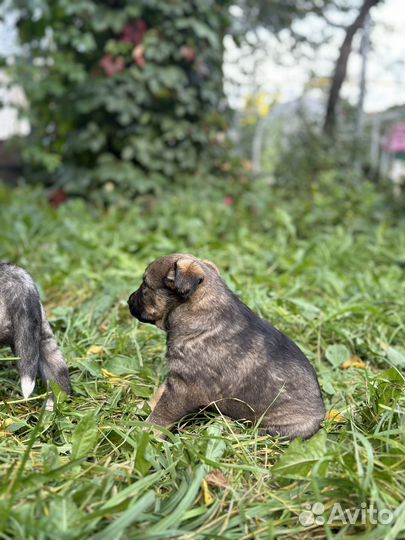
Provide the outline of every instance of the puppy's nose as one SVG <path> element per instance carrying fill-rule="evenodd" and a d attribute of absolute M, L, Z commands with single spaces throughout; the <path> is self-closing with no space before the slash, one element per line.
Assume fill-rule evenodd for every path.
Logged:
<path fill-rule="evenodd" d="M 132 293 L 128 299 L 127 302 L 128 306 L 130 304 L 132 300 L 131 300 L 133 297 L 135 293 Z"/>

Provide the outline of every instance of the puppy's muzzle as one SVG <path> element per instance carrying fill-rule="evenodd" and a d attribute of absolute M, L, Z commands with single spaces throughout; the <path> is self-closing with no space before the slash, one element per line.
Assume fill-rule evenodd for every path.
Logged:
<path fill-rule="evenodd" d="M 129 307 L 130 312 L 133 317 L 144 323 L 155 324 L 155 321 L 150 319 L 145 316 L 141 307 L 140 296 L 139 290 L 131 294 L 127 302 Z"/>

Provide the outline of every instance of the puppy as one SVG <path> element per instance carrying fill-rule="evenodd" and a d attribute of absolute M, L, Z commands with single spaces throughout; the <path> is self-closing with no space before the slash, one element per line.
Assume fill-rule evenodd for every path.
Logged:
<path fill-rule="evenodd" d="M 45 382 L 54 381 L 67 393 L 72 393 L 67 365 L 59 348 L 48 321 L 35 284 L 31 276 L 23 269 L 12 264 L 0 263 L 0 345 L 10 345 L 14 354 L 19 357 L 18 368 L 20 374 L 22 391 L 24 398 L 29 398 L 34 388 L 38 372 Z M 53 400 L 49 398 L 46 405 L 47 409 L 53 409 Z"/>
<path fill-rule="evenodd" d="M 167 332 L 167 357 L 169 372 L 166 382 L 161 386 L 151 404 L 152 412 L 146 421 L 168 428 L 185 415 L 203 407 L 213 406 L 223 414 L 232 418 L 257 423 L 266 428 L 271 435 L 308 438 L 318 431 L 325 415 L 325 409 L 315 371 L 298 346 L 268 322 L 261 319 L 248 308 L 227 286 L 213 263 L 183 254 L 173 254 L 154 261 L 146 268 L 141 286 L 128 299 L 130 313 L 141 322 L 153 324 Z"/>

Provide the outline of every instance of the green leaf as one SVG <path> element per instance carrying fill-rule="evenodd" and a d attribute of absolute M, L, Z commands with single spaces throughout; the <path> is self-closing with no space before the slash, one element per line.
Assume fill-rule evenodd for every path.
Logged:
<path fill-rule="evenodd" d="M 43 465 L 45 472 L 48 472 L 52 470 L 57 468 L 59 464 L 59 454 L 58 450 L 56 446 L 51 444 L 46 444 L 42 447 L 41 454 Z"/>
<path fill-rule="evenodd" d="M 322 384 L 321 382 L 322 389 L 324 392 L 330 395 L 335 395 L 336 391 L 336 389 L 333 384 L 332 380 L 328 380 L 329 378 L 330 377 L 325 377 L 323 378 L 322 379 Z"/>
<path fill-rule="evenodd" d="M 326 350 L 325 355 L 327 359 L 335 368 L 340 366 L 349 358 L 351 353 L 347 347 L 343 345 L 339 344 L 335 344 L 330 346 Z"/>
<path fill-rule="evenodd" d="M 97 438 L 97 429 L 95 413 L 94 412 L 90 412 L 82 417 L 75 430 L 72 437 L 72 460 L 82 458 L 87 456 L 91 453 L 95 446 Z"/>
<path fill-rule="evenodd" d="M 67 399 L 67 395 L 61 387 L 54 381 L 50 381 L 49 384 L 53 394 L 55 403 L 57 408 L 63 403 L 65 403 Z"/>
<path fill-rule="evenodd" d="M 136 452 L 135 461 L 135 467 L 143 476 L 147 473 L 151 467 L 151 464 L 145 456 L 145 452 L 150 440 L 149 434 L 145 430 L 140 433 L 138 445 Z"/>
<path fill-rule="evenodd" d="M 224 439 L 222 435 L 223 431 L 223 426 L 216 424 L 210 425 L 207 429 L 207 433 L 210 437 L 207 446 L 206 452 L 206 456 L 209 460 L 217 462 L 222 456 L 226 449 L 226 444 Z"/>
<path fill-rule="evenodd" d="M 313 319 L 318 316 L 321 312 L 321 310 L 316 306 L 310 303 L 299 298 L 293 298 L 289 300 L 289 301 L 294 304 L 300 308 L 300 314 L 302 314 L 305 318 L 309 319 Z"/>
<path fill-rule="evenodd" d="M 404 350 L 401 350 L 397 348 L 389 347 L 386 353 L 388 358 L 394 365 L 399 367 L 400 366 L 405 367 L 405 354 Z"/>
<path fill-rule="evenodd" d="M 183 519 L 185 514 L 194 501 L 200 488 L 202 480 L 203 480 L 206 473 L 206 468 L 202 465 L 198 465 L 193 472 L 192 478 L 187 491 L 177 506 L 174 511 L 161 520 L 155 525 L 150 528 L 149 533 L 156 533 L 164 531 L 171 528 L 174 525 L 178 525 Z"/>
<path fill-rule="evenodd" d="M 132 498 L 140 492 L 145 489 L 151 486 L 156 482 L 161 479 L 164 475 L 166 471 L 158 471 L 143 478 L 132 484 L 120 491 L 115 495 L 107 501 L 106 501 L 98 512 L 103 512 L 107 510 L 111 509 L 115 506 L 124 502 L 127 498 Z M 91 518 L 92 514 L 88 517 Z"/>
<path fill-rule="evenodd" d="M 49 508 L 49 514 L 53 532 L 55 538 L 67 538 L 71 532 L 74 524 L 79 518 L 81 513 L 74 502 L 71 497 L 65 497 L 57 497 L 50 501 Z"/>
<path fill-rule="evenodd" d="M 279 224 L 283 226 L 287 230 L 290 235 L 295 236 L 296 232 L 296 229 L 294 225 L 293 220 L 290 214 L 281 208 L 276 208 L 275 213 L 276 220 L 277 220 Z"/>
<path fill-rule="evenodd" d="M 151 507 L 155 501 L 155 495 L 151 490 L 137 500 L 114 521 L 100 532 L 90 538 L 93 540 L 119 540 L 122 536 L 127 528 L 134 522 L 137 521 L 140 515 Z"/>
<path fill-rule="evenodd" d="M 327 436 L 325 431 L 320 431 L 308 441 L 303 441 L 300 439 L 296 439 L 291 443 L 289 447 L 276 464 L 272 467 L 271 471 L 275 476 L 280 477 L 296 479 L 304 479 L 310 476 L 314 465 L 324 458 L 326 454 L 326 438 Z M 325 466 L 322 471 L 324 474 L 328 463 L 325 461 Z"/>

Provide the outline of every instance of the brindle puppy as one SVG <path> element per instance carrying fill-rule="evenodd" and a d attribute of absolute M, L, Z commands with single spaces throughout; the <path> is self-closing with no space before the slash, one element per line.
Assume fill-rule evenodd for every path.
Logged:
<path fill-rule="evenodd" d="M 223 414 L 236 419 L 258 422 L 272 435 L 308 438 L 318 431 L 326 413 L 315 371 L 299 347 L 269 323 L 261 319 L 237 298 L 226 285 L 214 264 L 185 254 L 173 254 L 154 261 L 146 270 L 140 288 L 131 295 L 128 301 L 131 314 L 142 322 L 154 324 L 167 332 L 167 359 L 170 370 L 167 380 L 159 389 L 151 404 L 152 412 L 147 421 L 168 428 L 185 415 L 200 408 L 214 405 Z"/>
<path fill-rule="evenodd" d="M 64 357 L 58 346 L 54 335 L 48 321 L 36 286 L 30 274 L 23 269 L 15 265 L 6 263 L 0 263 L 0 345 L 10 345 L 15 355 L 19 357 L 18 368 L 20 374 L 22 391 L 24 398 L 28 398 L 34 389 L 37 375 L 40 374 L 44 382 L 56 381 L 62 389 L 71 394 L 71 388 L 68 370 Z M 46 404 L 47 409 L 53 409 L 53 399 L 49 398 Z"/>

